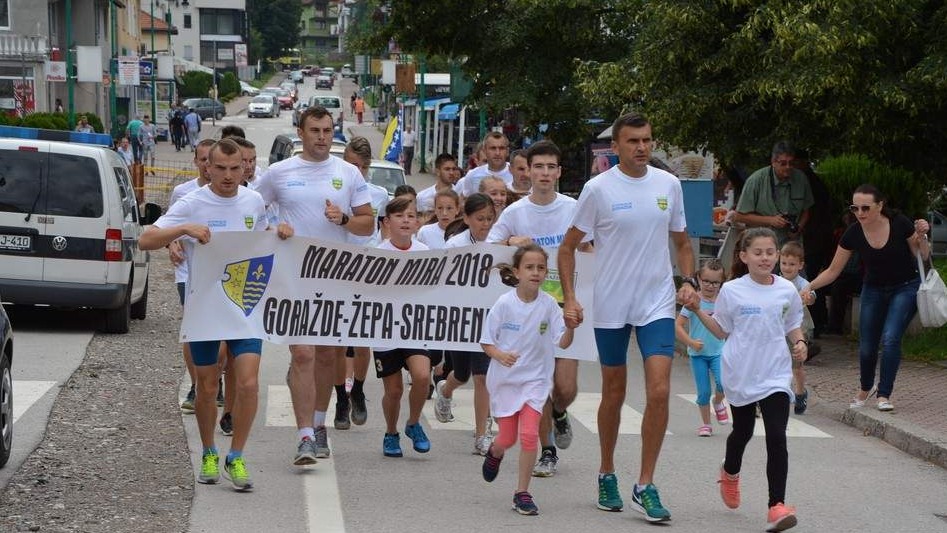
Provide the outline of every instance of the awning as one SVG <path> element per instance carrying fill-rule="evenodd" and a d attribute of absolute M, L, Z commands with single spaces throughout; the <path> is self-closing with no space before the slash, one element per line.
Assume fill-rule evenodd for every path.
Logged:
<path fill-rule="evenodd" d="M 460 104 L 452 103 L 454 104 L 449 104 L 442 107 L 438 115 L 439 120 L 451 121 L 457 118 L 460 108 Z"/>

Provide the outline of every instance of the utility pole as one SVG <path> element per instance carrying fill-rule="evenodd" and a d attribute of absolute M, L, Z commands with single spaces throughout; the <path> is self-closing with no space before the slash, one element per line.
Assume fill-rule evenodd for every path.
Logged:
<path fill-rule="evenodd" d="M 119 135 L 117 127 L 117 109 L 116 96 L 117 74 L 118 49 L 117 36 L 117 9 L 114 1 L 109 1 L 110 13 L 110 25 L 111 23 L 110 37 L 111 55 L 109 67 L 110 77 L 109 93 L 110 123 L 110 132 L 113 139 L 117 139 Z"/>
<path fill-rule="evenodd" d="M 151 41 L 151 77 L 151 118 L 153 124 L 157 123 L 156 106 L 156 69 L 155 36 L 154 13 L 155 0 L 150 0 L 150 19 Z"/>
<path fill-rule="evenodd" d="M 66 60 L 67 82 L 67 101 L 68 109 L 67 113 L 69 128 L 71 130 L 75 128 L 75 104 L 74 99 L 75 81 L 72 73 L 73 69 L 72 50 L 74 46 L 72 32 L 72 0 L 65 0 L 65 22 Z"/>
<path fill-rule="evenodd" d="M 427 135 L 425 101 L 426 90 L 425 89 L 425 78 L 426 68 L 425 55 L 421 54 L 419 59 L 420 65 L 419 105 L 420 107 L 420 125 L 418 129 L 420 134 L 420 145 L 419 172 L 427 172 L 426 163 L 426 141 Z"/>

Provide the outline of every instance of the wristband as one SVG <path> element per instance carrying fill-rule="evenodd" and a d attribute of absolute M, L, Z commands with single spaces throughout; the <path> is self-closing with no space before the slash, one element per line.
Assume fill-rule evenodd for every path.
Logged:
<path fill-rule="evenodd" d="M 799 339 L 793 344 L 804 343 L 808 348 L 809 342 L 804 339 Z"/>
<path fill-rule="evenodd" d="M 339 224 L 340 226 L 344 226 L 349 222 L 350 218 L 347 214 L 343 213 Z"/>
<path fill-rule="evenodd" d="M 697 280 L 693 277 L 683 277 L 682 279 L 682 283 L 686 283 L 690 285 L 691 285 L 694 290 L 699 290 L 699 286 Z"/>

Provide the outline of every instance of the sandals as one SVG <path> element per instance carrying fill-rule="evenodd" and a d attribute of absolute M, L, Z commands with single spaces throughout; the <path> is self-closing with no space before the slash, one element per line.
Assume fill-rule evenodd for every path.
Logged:
<path fill-rule="evenodd" d="M 876 388 L 873 387 L 868 393 L 864 399 L 860 399 L 856 396 L 850 403 L 849 407 L 853 409 L 857 409 L 863 407 L 869 398 L 876 393 Z"/>

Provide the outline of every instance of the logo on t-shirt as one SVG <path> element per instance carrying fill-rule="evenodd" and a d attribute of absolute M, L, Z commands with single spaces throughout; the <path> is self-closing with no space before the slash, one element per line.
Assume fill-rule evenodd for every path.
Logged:
<path fill-rule="evenodd" d="M 333 187 L 337 190 L 341 190 L 343 182 L 341 178 L 335 177 L 333 177 L 331 182 Z"/>
<path fill-rule="evenodd" d="M 225 270 L 226 279 L 220 282 L 229 300 L 242 310 L 247 317 L 251 314 L 255 306 L 260 300 L 265 292 L 272 269 L 274 255 L 250 258 L 226 265 Z"/>
<path fill-rule="evenodd" d="M 760 306 L 740 305 L 739 308 L 739 315 L 742 316 L 758 315 L 762 314 L 762 310 Z"/>
<path fill-rule="evenodd" d="M 505 322 L 501 324 L 501 330 L 518 331 L 519 331 L 521 327 L 520 324 L 513 323 L 509 322 Z"/>
<path fill-rule="evenodd" d="M 207 221 L 207 226 L 210 228 L 220 228 L 227 227 L 227 221 L 225 220 L 212 219 Z"/>
<path fill-rule="evenodd" d="M 539 331 L 540 335 L 541 335 L 545 334 L 548 329 L 548 322 L 546 321 L 542 321 L 539 326 Z"/>
<path fill-rule="evenodd" d="M 613 212 L 617 211 L 628 210 L 632 209 L 632 202 L 621 202 L 617 203 L 613 203 L 611 209 Z"/>
<path fill-rule="evenodd" d="M 255 218 L 251 215 L 245 215 L 244 218 L 245 225 L 248 230 L 252 230 L 253 229 Z"/>
<path fill-rule="evenodd" d="M 668 200 L 667 196 L 661 196 L 657 197 L 657 207 L 663 211 L 668 209 Z"/>

